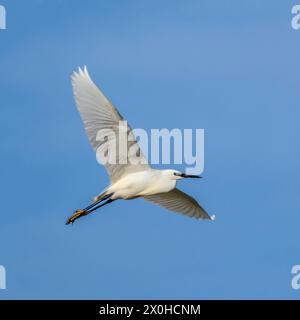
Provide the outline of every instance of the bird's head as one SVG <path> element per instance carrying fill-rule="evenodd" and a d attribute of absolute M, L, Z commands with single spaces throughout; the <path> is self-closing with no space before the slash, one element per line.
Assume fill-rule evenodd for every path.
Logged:
<path fill-rule="evenodd" d="M 201 178 L 201 176 L 197 175 L 192 175 L 186 174 L 176 170 L 164 170 L 166 175 L 171 179 L 169 180 L 179 180 L 185 178 Z"/>

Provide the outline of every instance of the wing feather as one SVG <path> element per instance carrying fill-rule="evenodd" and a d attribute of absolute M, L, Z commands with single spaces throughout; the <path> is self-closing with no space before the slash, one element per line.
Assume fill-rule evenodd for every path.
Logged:
<path fill-rule="evenodd" d="M 83 71 L 80 67 L 72 76 L 72 83 L 74 95 L 77 107 L 80 114 L 90 143 L 95 151 L 112 146 L 116 146 L 116 159 L 115 163 L 103 163 L 109 175 L 112 182 L 116 181 L 123 175 L 129 173 L 146 170 L 149 168 L 147 160 L 142 153 L 129 126 L 127 128 L 127 136 L 130 138 L 127 144 L 127 153 L 119 154 L 119 142 L 118 140 L 120 127 L 119 126 L 119 121 L 124 121 L 124 119 L 119 112 L 94 83 L 90 77 L 86 67 L 85 67 Z M 97 135 L 100 130 L 107 130 L 107 132 L 113 132 L 114 134 L 107 137 L 106 141 L 97 141 Z M 134 146 L 136 151 L 133 155 L 128 152 Z M 131 160 L 135 157 L 134 161 Z"/>
<path fill-rule="evenodd" d="M 183 192 L 178 189 L 173 189 L 172 191 L 165 193 L 156 194 L 154 195 L 144 196 L 144 199 L 151 202 L 161 206 L 171 211 L 178 212 L 184 214 L 188 216 L 193 217 L 200 219 L 205 219 L 214 220 L 215 216 L 210 216 L 196 200 L 190 196 Z"/>

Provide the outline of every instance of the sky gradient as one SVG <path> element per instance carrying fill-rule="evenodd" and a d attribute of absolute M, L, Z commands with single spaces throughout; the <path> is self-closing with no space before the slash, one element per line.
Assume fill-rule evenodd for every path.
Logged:
<path fill-rule="evenodd" d="M 152 299 L 188 299 L 281 298 L 300 299 L 300 292 L 291 288 L 291 266 L 300 263 L 299 231 L 300 221 L 300 144 L 299 140 L 300 98 L 299 68 L 300 32 L 291 28 L 293 1 L 232 0 L 228 1 L 146 1 L 142 0 L 84 1 L 0 0 L 7 10 L 7 30 L 0 30 L 1 180 L 0 265 L 5 266 L 7 273 L 7 290 L 0 290 L 0 299 Z M 65 220 L 74 210 L 85 205 L 109 183 L 104 169 L 98 165 L 88 142 L 72 96 L 70 76 L 74 69 L 86 64 L 93 78 L 134 128 L 205 128 L 205 169 L 201 180 L 181 181 L 179 187 L 199 200 L 209 213 L 218 216 L 214 223 L 186 218 L 141 200 L 116 202 L 71 226 L 65 226 Z"/>

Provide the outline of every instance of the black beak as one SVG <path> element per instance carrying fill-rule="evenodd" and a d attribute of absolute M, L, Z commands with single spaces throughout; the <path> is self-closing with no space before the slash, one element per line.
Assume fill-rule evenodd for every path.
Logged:
<path fill-rule="evenodd" d="M 180 175 L 184 178 L 203 178 L 201 176 L 197 175 L 188 175 L 184 173 L 183 173 Z"/>

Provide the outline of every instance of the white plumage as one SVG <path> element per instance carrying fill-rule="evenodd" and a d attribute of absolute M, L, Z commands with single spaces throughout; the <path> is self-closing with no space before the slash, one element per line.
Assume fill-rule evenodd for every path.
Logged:
<path fill-rule="evenodd" d="M 67 223 L 72 223 L 80 217 L 88 214 L 100 207 L 117 199 L 133 199 L 138 197 L 142 197 L 147 200 L 172 211 L 179 212 L 192 217 L 204 219 L 214 220 L 214 216 L 209 216 L 207 212 L 201 207 L 195 199 L 176 188 L 177 180 L 189 177 L 199 177 L 192 175 L 187 175 L 175 170 L 157 170 L 150 167 L 142 153 L 134 137 L 130 127 L 128 126 L 127 133 L 129 137 L 127 147 L 127 152 L 116 153 L 116 163 L 114 164 L 108 162 L 104 163 L 106 169 L 110 177 L 111 183 L 101 194 L 96 197 L 94 203 L 84 209 L 77 210 L 68 220 Z M 118 138 L 119 136 L 119 121 L 124 121 L 124 119 L 118 111 L 95 84 L 90 77 L 86 67 L 85 66 L 83 71 L 80 67 L 72 76 L 72 82 L 75 100 L 85 128 L 90 143 L 95 151 L 99 150 L 106 145 L 112 144 L 119 149 L 121 143 Z M 111 133 L 106 141 L 97 139 L 97 135 L 99 131 Z M 136 151 L 134 156 L 129 151 L 133 146 Z M 107 201 L 98 205 L 105 200 Z"/>

